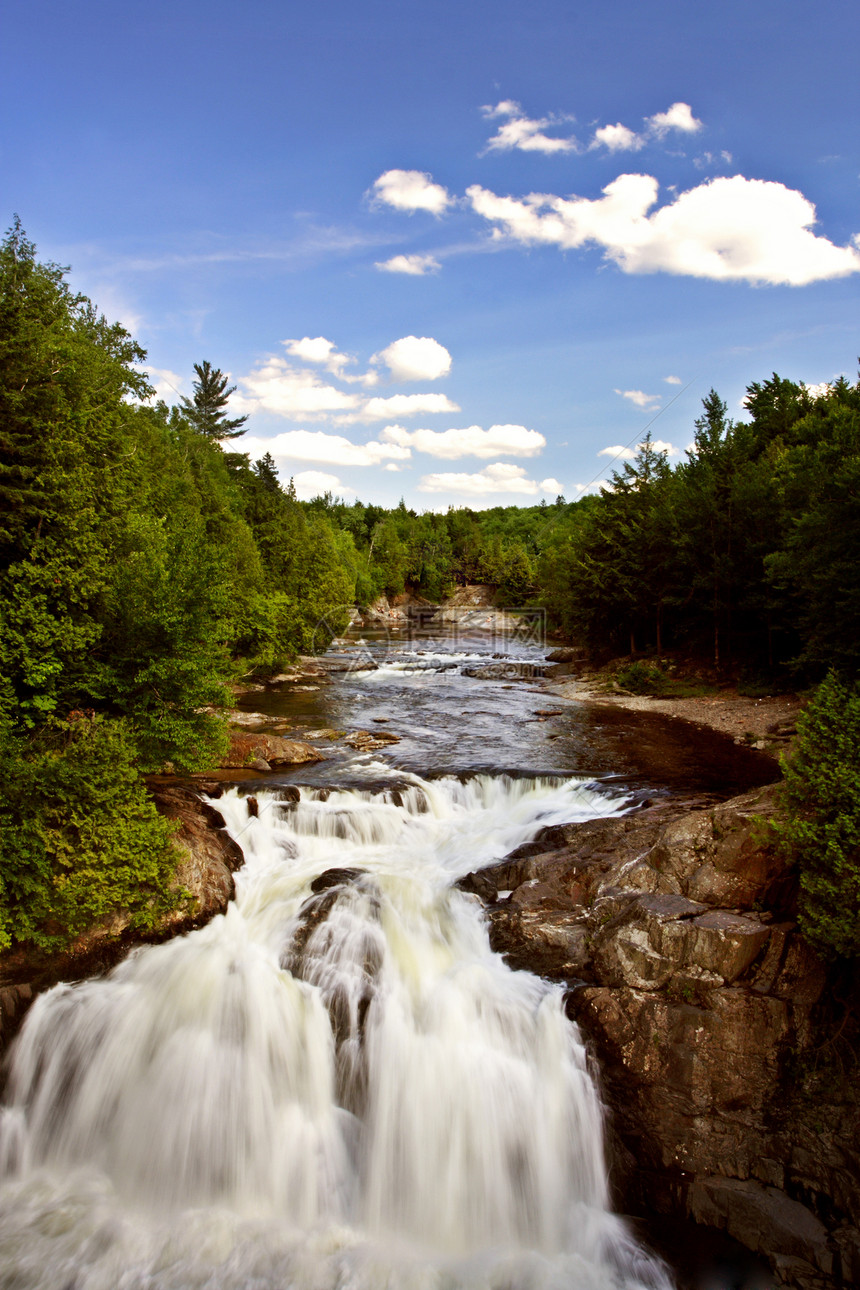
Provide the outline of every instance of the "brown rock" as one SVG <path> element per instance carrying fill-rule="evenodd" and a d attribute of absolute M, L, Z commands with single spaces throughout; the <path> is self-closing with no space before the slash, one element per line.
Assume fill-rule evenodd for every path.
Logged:
<path fill-rule="evenodd" d="M 388 731 L 375 731 L 359 730 L 350 733 L 345 738 L 344 742 L 354 749 L 362 752 L 375 750 L 401 741 L 400 737 Z"/>
<path fill-rule="evenodd" d="M 221 763 L 222 769 L 257 769 L 265 771 L 277 766 L 324 760 L 323 754 L 306 742 L 286 739 L 280 736 L 261 733 L 233 732 L 230 739 L 230 750 Z"/>
<path fill-rule="evenodd" d="M 710 1226 L 723 1229 L 748 1248 L 769 1256 L 780 1256 L 814 1265 L 811 1269 L 829 1275 L 833 1270 L 833 1254 L 829 1247 L 827 1230 L 809 1209 L 772 1187 L 765 1188 L 754 1182 L 722 1177 L 704 1176 L 696 1179 L 688 1190 L 688 1204 L 691 1217 Z"/>

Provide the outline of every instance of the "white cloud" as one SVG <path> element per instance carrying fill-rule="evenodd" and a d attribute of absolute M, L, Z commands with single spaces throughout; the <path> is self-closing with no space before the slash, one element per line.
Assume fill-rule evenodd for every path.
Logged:
<path fill-rule="evenodd" d="M 507 463 L 495 463 L 485 467 L 482 471 L 473 474 L 461 473 L 444 473 L 425 475 L 418 487 L 419 491 L 431 493 L 456 493 L 474 496 L 485 496 L 493 494 L 515 494 L 535 496 L 542 492 L 557 494 L 561 489 L 556 480 L 546 480 L 541 484 L 527 477 L 524 468 Z"/>
<path fill-rule="evenodd" d="M 694 117 L 688 104 L 681 102 L 677 102 L 672 104 L 666 112 L 656 114 L 648 118 L 646 122 L 650 132 L 659 138 L 663 138 L 671 129 L 685 133 L 695 133 L 702 129 L 703 123 Z"/>
<path fill-rule="evenodd" d="M 184 378 L 169 369 L 161 369 L 150 366 L 144 366 L 143 370 L 155 391 L 150 402 L 162 400 L 168 403 L 173 403 L 185 393 L 184 386 Z"/>
<path fill-rule="evenodd" d="M 375 397 L 367 400 L 360 412 L 338 419 L 342 421 L 353 420 L 371 421 L 413 416 L 422 413 L 431 414 L 460 411 L 460 407 L 443 394 L 426 393 L 409 395 L 400 394 L 385 398 Z"/>
<path fill-rule="evenodd" d="M 487 150 L 505 151 L 515 149 L 526 151 L 536 151 L 548 154 L 577 151 L 579 146 L 575 137 L 553 138 L 543 133 L 544 128 L 558 125 L 559 121 L 551 116 L 538 119 L 531 119 L 524 115 L 521 106 L 512 100 L 505 100 L 492 107 L 487 106 L 481 109 L 487 119 L 503 116 L 510 118 L 498 127 L 497 133 L 487 142 Z"/>
<path fill-rule="evenodd" d="M 242 441 L 242 449 L 256 459 L 268 451 L 277 459 L 322 463 L 337 466 L 375 466 L 388 459 L 405 460 L 412 456 L 409 448 L 394 444 L 373 441 L 363 444 L 355 444 L 342 436 L 329 434 L 321 431 L 293 430 L 268 438 L 258 438 L 247 435 Z"/>
<path fill-rule="evenodd" d="M 375 267 L 380 270 L 392 273 L 397 273 L 414 276 L 423 276 L 438 271 L 441 267 L 440 263 L 430 254 L 399 254 L 384 262 L 376 262 Z"/>
<path fill-rule="evenodd" d="M 397 209 L 410 212 L 421 210 L 440 215 L 452 204 L 452 199 L 444 187 L 434 182 L 429 174 L 412 170 L 393 169 L 383 173 L 373 184 L 373 194 L 376 199 Z"/>
<path fill-rule="evenodd" d="M 682 385 L 682 380 L 679 376 L 671 375 L 663 378 L 664 382 L 673 385 Z"/>
<path fill-rule="evenodd" d="M 304 361 L 323 365 L 327 371 L 346 383 L 359 383 L 369 387 L 378 383 L 378 374 L 372 371 L 364 374 L 350 374 L 345 371 L 346 366 L 356 361 L 354 357 L 337 351 L 335 344 L 322 336 L 314 338 L 306 337 L 284 341 L 287 353 Z"/>
<path fill-rule="evenodd" d="M 408 430 L 395 425 L 386 427 L 380 435 L 383 441 L 412 447 L 416 451 L 440 458 L 453 460 L 466 456 L 486 458 L 502 455 L 529 457 L 539 454 L 546 444 L 544 436 L 535 431 L 519 425 L 493 425 L 487 431 L 476 425 L 461 429 L 454 429 L 438 432 L 427 429 Z"/>
<path fill-rule="evenodd" d="M 389 462 L 383 466 L 383 470 L 390 472 L 399 472 L 402 468 L 394 463 Z"/>
<path fill-rule="evenodd" d="M 325 472 L 315 471 L 305 471 L 292 476 L 297 495 L 301 500 L 308 500 L 328 492 L 337 496 L 354 495 L 356 490 L 343 484 L 337 476 Z"/>
<path fill-rule="evenodd" d="M 597 455 L 621 460 L 630 461 L 635 459 L 643 445 L 640 443 L 632 447 L 616 445 L 608 446 L 598 452 Z M 668 441 L 652 440 L 650 445 L 655 452 L 664 453 L 671 457 L 679 456 L 681 450 Z"/>
<path fill-rule="evenodd" d="M 749 180 L 740 175 L 713 179 L 679 195 L 670 203 L 648 215 L 658 198 L 658 181 L 649 175 L 623 174 L 606 186 L 598 199 L 531 194 L 522 199 L 499 196 L 475 184 L 466 191 L 475 212 L 497 225 L 496 237 L 507 236 L 524 244 L 545 244 L 571 250 L 592 243 L 604 248 L 606 257 L 627 273 L 665 272 L 715 280 L 794 285 L 844 276 L 860 270 L 860 252 L 856 246 L 839 247 L 811 231 L 816 219 L 815 208 L 801 193 L 771 181 Z"/>
<path fill-rule="evenodd" d="M 613 459 L 632 460 L 637 456 L 637 449 L 632 448 L 619 445 L 612 445 L 598 451 L 597 456 L 606 456 Z"/>
<path fill-rule="evenodd" d="M 291 418 L 318 418 L 334 412 L 342 412 L 356 408 L 360 402 L 359 396 L 347 393 L 325 382 L 314 372 L 293 367 L 284 359 L 273 355 L 264 360 L 249 376 L 238 378 L 239 391 L 233 398 L 231 406 L 241 413 L 264 411 Z"/>
<path fill-rule="evenodd" d="M 643 133 L 638 133 L 620 123 L 601 127 L 596 130 L 589 145 L 589 151 L 604 145 L 610 152 L 640 151 L 650 139 L 662 140 L 672 130 L 688 133 L 694 133 L 702 129 L 702 122 L 693 117 L 690 105 L 676 101 L 668 110 L 645 119 L 645 129 Z M 723 158 L 731 160 L 730 154 L 722 153 Z M 712 154 L 705 154 L 709 162 Z"/>
<path fill-rule="evenodd" d="M 641 409 L 649 409 L 655 404 L 660 402 L 661 396 L 648 394 L 640 390 L 621 390 L 616 387 L 615 392 Z"/>
<path fill-rule="evenodd" d="M 606 147 L 610 152 L 625 151 L 638 151 L 643 147 L 646 141 L 644 137 L 636 133 L 620 123 L 613 125 L 607 125 L 596 130 L 589 148 L 590 150 L 602 145 Z"/>
<path fill-rule="evenodd" d="M 433 338 L 409 335 L 395 341 L 371 358 L 371 363 L 387 365 L 394 382 L 406 382 L 434 380 L 449 374 L 451 367 L 451 356 L 448 350 Z"/>
<path fill-rule="evenodd" d="M 805 389 L 810 396 L 815 399 L 821 398 L 831 393 L 833 387 L 832 382 L 825 382 L 809 384 L 803 383 Z"/>
<path fill-rule="evenodd" d="M 564 491 L 563 486 L 556 478 L 550 477 L 540 482 L 539 488 L 541 492 L 548 494 L 561 495 Z"/>

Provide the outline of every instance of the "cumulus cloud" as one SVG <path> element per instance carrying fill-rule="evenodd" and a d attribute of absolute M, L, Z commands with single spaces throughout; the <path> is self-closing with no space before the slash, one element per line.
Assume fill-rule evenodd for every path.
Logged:
<path fill-rule="evenodd" d="M 249 376 L 238 378 L 239 391 L 233 398 L 231 406 L 241 413 L 269 412 L 286 417 L 314 419 L 336 412 L 344 412 L 357 408 L 360 402 L 359 396 L 340 390 L 324 381 L 315 372 L 294 367 L 281 357 L 274 355 L 267 357 Z"/>
<path fill-rule="evenodd" d="M 803 383 L 805 389 L 810 396 L 815 399 L 824 397 L 832 392 L 833 388 L 832 382 L 825 382 L 809 384 L 810 383 Z"/>
<path fill-rule="evenodd" d="M 703 123 L 693 116 L 690 105 L 682 102 L 674 102 L 667 111 L 653 115 L 646 120 L 646 124 L 650 133 L 662 139 L 671 129 L 683 133 L 695 133 L 702 129 Z"/>
<path fill-rule="evenodd" d="M 254 459 L 268 452 L 278 460 L 283 459 L 328 464 L 336 466 L 376 466 L 388 459 L 405 460 L 411 457 L 410 448 L 388 442 L 371 441 L 364 444 L 355 444 L 343 436 L 330 434 L 320 431 L 295 430 L 284 432 L 270 438 L 258 438 L 247 435 L 242 441 L 243 451 L 247 451 Z"/>
<path fill-rule="evenodd" d="M 665 383 L 672 385 L 682 385 L 682 380 L 680 377 L 673 375 L 669 375 L 663 379 Z"/>
<path fill-rule="evenodd" d="M 319 364 L 336 377 L 348 383 L 360 383 L 367 386 L 375 385 L 378 381 L 378 374 L 372 371 L 364 374 L 350 374 L 345 371 L 346 366 L 355 362 L 355 357 L 338 352 L 334 343 L 321 336 L 314 338 L 306 337 L 283 341 L 288 354 L 303 361 Z"/>
<path fill-rule="evenodd" d="M 648 394 L 640 390 L 623 390 L 616 388 L 615 393 L 620 395 L 640 409 L 649 409 L 655 404 L 660 402 L 661 396 Z"/>
<path fill-rule="evenodd" d="M 648 214 L 657 201 L 659 186 L 654 176 L 624 173 L 606 186 L 600 199 L 531 194 L 522 199 L 500 196 L 475 184 L 466 191 L 475 212 L 497 226 L 494 233 L 528 245 L 541 244 L 571 249 L 591 244 L 604 247 L 604 256 L 626 273 L 664 272 L 723 281 L 797 285 L 844 276 L 860 270 L 860 250 L 855 246 L 839 247 L 811 231 L 816 219 L 815 206 L 800 193 L 776 182 L 746 179 L 742 176 L 713 179 L 677 196 L 672 202 Z"/>
<path fill-rule="evenodd" d="M 146 365 L 143 369 L 155 392 L 149 401 L 154 402 L 162 400 L 168 403 L 174 402 L 176 398 L 184 393 L 184 381 L 183 377 L 169 369 L 161 369 Z"/>
<path fill-rule="evenodd" d="M 612 459 L 631 461 L 635 459 L 643 444 L 639 443 L 633 447 L 617 445 L 608 446 L 600 450 L 596 455 L 608 457 Z M 651 446 L 654 451 L 664 453 L 671 457 L 680 455 L 680 450 L 670 442 L 661 440 L 651 440 Z"/>
<path fill-rule="evenodd" d="M 396 425 L 386 427 L 380 435 L 383 441 L 410 447 L 417 451 L 439 458 L 454 460 L 466 456 L 486 458 L 502 455 L 529 457 L 539 454 L 546 444 L 544 436 L 535 431 L 519 425 L 492 425 L 487 431 L 476 425 L 461 429 L 451 429 L 439 432 L 428 429 L 407 430 Z"/>
<path fill-rule="evenodd" d="M 380 270 L 392 273 L 397 273 L 414 276 L 424 276 L 438 271 L 441 267 L 439 261 L 429 254 L 400 254 L 382 262 L 376 262 L 375 267 Z"/>
<path fill-rule="evenodd" d="M 322 367 L 341 383 L 340 388 L 307 366 L 301 367 L 278 355 L 268 355 L 249 375 L 238 378 L 239 391 L 230 405 L 241 413 L 265 412 L 295 420 L 332 419 L 341 424 L 362 421 L 385 420 L 427 414 L 459 412 L 459 406 L 443 395 L 430 393 L 373 398 L 342 388 L 343 384 L 370 387 L 380 384 L 379 367 L 386 366 L 393 381 L 408 382 L 436 380 L 451 371 L 450 352 L 433 338 L 409 336 L 400 338 L 372 357 L 373 367 L 366 373 L 349 373 L 345 368 L 356 361 L 352 356 L 342 353 L 326 337 L 304 337 L 283 342 L 290 359 Z"/>
<path fill-rule="evenodd" d="M 413 416 L 422 413 L 460 412 L 459 406 L 443 394 L 424 393 L 409 395 L 396 395 L 388 397 L 375 397 L 367 400 L 360 412 L 339 418 L 341 421 L 354 420 L 370 421 Z"/>
<path fill-rule="evenodd" d="M 619 445 L 611 445 L 599 450 L 597 455 L 609 457 L 613 459 L 632 460 L 637 456 L 637 449 L 632 448 Z"/>
<path fill-rule="evenodd" d="M 620 123 L 613 125 L 607 125 L 596 130 L 589 146 L 590 150 L 604 145 L 610 152 L 627 151 L 638 151 L 643 147 L 646 141 L 644 137 Z"/>
<path fill-rule="evenodd" d="M 453 200 L 444 187 L 434 182 L 429 174 L 413 170 L 392 169 L 383 173 L 374 183 L 372 190 L 375 199 L 396 209 L 412 213 L 421 210 L 440 216 L 451 205 Z"/>
<path fill-rule="evenodd" d="M 292 476 L 297 496 L 302 500 L 308 500 L 328 492 L 339 496 L 354 495 L 356 490 L 343 484 L 337 476 L 325 472 L 315 471 L 305 471 Z"/>
<path fill-rule="evenodd" d="M 638 133 L 620 123 L 600 127 L 595 131 L 588 150 L 604 146 L 610 152 L 639 151 L 652 139 L 663 140 L 670 131 L 691 134 L 703 129 L 703 123 L 695 118 L 689 105 L 682 102 L 676 102 L 665 112 L 656 114 L 645 119 L 643 132 Z M 724 158 L 729 154 L 722 153 Z"/>
<path fill-rule="evenodd" d="M 451 368 L 451 356 L 448 350 L 433 338 L 409 335 L 395 341 L 371 358 L 371 363 L 387 365 L 393 381 L 400 382 L 435 380 L 448 374 Z"/>
<path fill-rule="evenodd" d="M 543 133 L 545 128 L 557 126 L 560 122 L 552 116 L 538 119 L 530 119 L 524 114 L 520 104 L 512 100 L 503 100 L 494 107 L 486 106 L 481 109 L 486 118 L 507 117 L 508 120 L 499 125 L 497 132 L 487 143 L 487 150 L 506 151 L 516 149 L 524 151 L 535 151 L 547 154 L 576 151 L 579 147 L 577 140 L 572 136 L 561 138 L 549 136 Z"/>
<path fill-rule="evenodd" d="M 539 483 L 528 478 L 524 468 L 508 463 L 499 462 L 487 466 L 477 473 L 444 473 L 425 475 L 418 487 L 419 491 L 430 493 L 456 493 L 474 496 L 485 496 L 495 494 L 516 494 L 534 497 L 541 493 L 556 495 L 563 490 L 556 479 L 548 479 Z"/>

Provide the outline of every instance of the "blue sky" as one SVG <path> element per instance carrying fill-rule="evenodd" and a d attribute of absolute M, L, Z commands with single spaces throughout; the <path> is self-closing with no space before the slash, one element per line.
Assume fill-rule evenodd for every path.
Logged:
<path fill-rule="evenodd" d="M 129 6 L 98 0 L 31 0 L 4 13 L 0 191 L 5 226 L 17 211 L 41 255 L 72 266 L 72 281 L 147 347 L 154 382 L 169 400 L 190 392 L 193 362 L 207 359 L 237 382 L 236 409 L 250 413 L 246 442 L 255 457 L 269 448 L 306 497 L 326 487 L 349 498 L 416 506 L 529 504 L 562 491 L 570 500 L 609 472 L 618 449 L 632 450 L 646 427 L 680 459 L 704 395 L 714 385 L 739 417 L 745 385 L 773 372 L 812 384 L 857 372 L 860 265 L 859 13 L 855 3 L 729 0 L 720 4 L 481 0 L 318 0 L 313 7 L 290 0 L 178 0 Z"/>

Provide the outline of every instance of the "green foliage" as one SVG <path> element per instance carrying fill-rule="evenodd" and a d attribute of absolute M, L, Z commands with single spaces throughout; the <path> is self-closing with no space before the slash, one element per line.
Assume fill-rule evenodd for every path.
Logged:
<path fill-rule="evenodd" d="M 148 930 L 180 902 L 182 894 L 171 884 L 178 855 L 170 842 L 173 826 L 158 816 L 137 773 L 135 743 L 127 723 L 74 713 L 68 721 L 49 721 L 35 741 L 23 742 L 6 729 L 0 733 L 4 772 L 0 795 L 2 882 L 0 889 L 0 947 L 15 939 L 52 951 L 66 947 L 76 935 L 121 911 L 132 928 Z"/>
<path fill-rule="evenodd" d="M 779 791 L 784 814 L 772 826 L 772 836 L 783 854 L 798 868 L 800 888 L 799 926 L 809 941 L 827 957 L 860 958 L 860 686 L 847 684 L 831 671 L 798 721 L 798 735 L 793 755 L 783 761 L 784 780 Z"/>
<path fill-rule="evenodd" d="M 248 419 L 247 415 L 235 418 L 228 418 L 225 410 L 230 394 L 235 391 L 236 386 L 228 386 L 228 378 L 218 369 L 213 369 L 206 359 L 202 364 L 193 364 L 197 379 L 193 384 L 193 399 L 182 398 L 181 406 L 187 420 L 201 435 L 213 441 L 238 438 L 245 433 L 241 428 Z"/>

